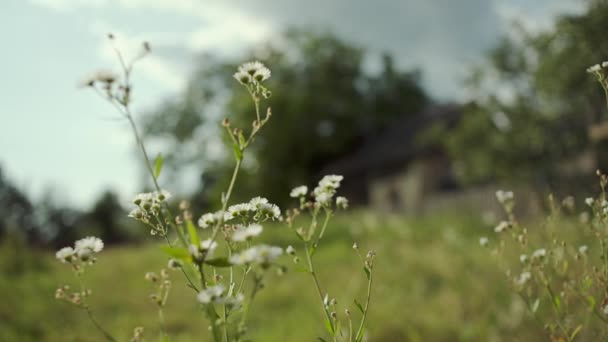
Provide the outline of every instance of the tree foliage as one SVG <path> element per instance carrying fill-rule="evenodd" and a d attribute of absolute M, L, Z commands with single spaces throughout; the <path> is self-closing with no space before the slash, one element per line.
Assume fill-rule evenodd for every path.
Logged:
<path fill-rule="evenodd" d="M 460 176 L 465 180 L 476 181 L 492 179 L 531 180 L 547 184 L 567 178 L 560 165 L 575 160 L 585 152 L 591 151 L 587 132 L 590 126 L 606 119 L 606 104 L 604 95 L 593 76 L 586 73 L 587 67 L 608 59 L 608 42 L 604 34 L 608 29 L 608 3 L 604 1 L 590 1 L 588 8 L 583 14 L 559 16 L 552 29 L 540 32 L 532 32 L 519 25 L 515 24 L 511 33 L 494 49 L 488 54 L 487 62 L 472 73 L 468 83 L 475 100 L 468 108 L 456 130 L 447 133 L 444 142 L 459 167 Z"/>
<path fill-rule="evenodd" d="M 219 123 L 223 117 L 230 116 L 233 126 L 249 128 L 254 118 L 254 109 L 235 81 L 229 77 L 236 66 L 244 61 L 258 58 L 272 69 L 272 77 L 267 82 L 273 93 L 269 103 L 272 108 L 273 119 L 264 136 L 257 141 L 249 159 L 244 160 L 245 171 L 255 174 L 247 184 L 240 184 L 244 189 L 243 193 L 255 193 L 278 200 L 286 198 L 285 190 L 295 185 L 312 182 L 327 162 L 340 157 L 364 141 L 377 135 L 397 117 L 418 113 L 430 101 L 419 85 L 419 73 L 415 71 L 400 71 L 388 54 L 383 57 L 379 74 L 370 75 L 364 66 L 367 60 L 365 51 L 332 35 L 306 31 L 288 31 L 280 41 L 267 44 L 233 60 L 220 61 L 208 56 L 201 58 L 199 70 L 192 78 L 184 94 L 146 117 L 146 135 L 154 139 L 160 138 L 170 146 L 166 152 L 168 164 L 173 165 L 188 163 L 203 171 L 203 186 L 208 194 L 218 196 L 216 189 L 224 188 L 227 179 L 216 176 L 230 174 L 225 170 L 232 167 L 230 152 L 221 150 L 218 145 L 211 142 L 221 132 Z"/>

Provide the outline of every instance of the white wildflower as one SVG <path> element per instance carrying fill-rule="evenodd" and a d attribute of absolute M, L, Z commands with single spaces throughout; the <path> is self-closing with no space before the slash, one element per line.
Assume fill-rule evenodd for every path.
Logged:
<path fill-rule="evenodd" d="M 248 62 L 243 64 L 238 67 L 238 71 L 232 76 L 244 85 L 248 85 L 254 80 L 259 83 L 260 83 L 271 77 L 271 71 L 262 63 L 258 61 Z"/>
<path fill-rule="evenodd" d="M 249 248 L 238 254 L 236 254 L 230 257 L 230 262 L 235 265 L 252 264 L 259 264 L 263 266 L 268 265 L 271 263 L 279 256 L 283 253 L 283 250 L 279 247 L 264 245 L 258 245 Z"/>
<path fill-rule="evenodd" d="M 531 279 L 531 273 L 527 271 L 524 272 L 523 271 L 517 280 L 517 284 L 521 286 L 523 286 L 527 281 Z"/>
<path fill-rule="evenodd" d="M 217 242 L 211 240 L 211 239 L 207 239 L 200 242 L 200 249 L 203 251 L 208 251 L 207 254 L 209 255 L 216 249 L 218 245 Z"/>
<path fill-rule="evenodd" d="M 74 249 L 71 247 L 65 247 L 60 249 L 60 250 L 56 252 L 56 258 L 60 260 L 61 262 L 65 263 L 71 261 L 75 253 Z"/>
<path fill-rule="evenodd" d="M 519 259 L 522 264 L 525 264 L 528 260 L 528 256 L 525 254 L 521 254 L 523 255 L 520 255 Z"/>
<path fill-rule="evenodd" d="M 167 263 L 169 269 L 178 269 L 182 267 L 182 265 L 181 261 L 171 258 L 170 260 L 169 258 L 168 265 Z"/>
<path fill-rule="evenodd" d="M 240 228 L 235 231 L 231 236 L 231 240 L 237 242 L 241 242 L 249 240 L 254 237 L 259 235 L 262 231 L 263 229 L 261 225 L 257 224 L 253 224 L 246 227 Z"/>
<path fill-rule="evenodd" d="M 479 242 L 480 245 L 484 247 L 488 245 L 489 241 L 490 240 L 486 237 L 480 237 Z"/>
<path fill-rule="evenodd" d="M 253 78 L 258 82 L 262 82 L 266 80 L 271 77 L 271 72 L 268 68 L 264 67 L 259 69 L 254 73 Z"/>
<path fill-rule="evenodd" d="M 201 260 L 201 258 L 202 256 L 198 246 L 194 245 L 195 244 L 191 244 L 188 246 L 188 250 L 193 259 L 197 260 Z"/>
<path fill-rule="evenodd" d="M 294 247 L 290 245 L 286 248 L 286 253 L 290 255 L 295 256 L 296 252 Z"/>
<path fill-rule="evenodd" d="M 500 190 L 496 191 L 496 197 L 498 201 L 502 204 L 503 204 L 514 199 L 514 195 L 512 191 L 507 191 Z"/>
<path fill-rule="evenodd" d="M 104 249 L 104 244 L 102 240 L 96 237 L 86 237 L 76 241 L 75 244 L 75 251 L 78 256 L 82 258 L 85 258 L 94 253 L 97 253 Z"/>
<path fill-rule="evenodd" d="M 151 205 L 153 198 L 153 194 L 151 193 L 140 193 L 136 195 L 133 201 L 134 204 L 140 206 L 145 203 L 150 203 Z"/>
<path fill-rule="evenodd" d="M 218 285 L 212 286 L 199 292 L 197 296 L 197 300 L 201 303 L 206 304 L 218 302 L 218 300 L 221 300 L 221 297 L 225 290 L 224 286 L 220 284 Z"/>
<path fill-rule="evenodd" d="M 331 188 L 335 190 L 336 189 L 340 187 L 340 183 L 343 179 L 344 177 L 340 175 L 326 175 L 319 181 L 318 185 L 323 188 Z"/>
<path fill-rule="evenodd" d="M 136 209 L 131 210 L 129 214 L 128 213 L 128 217 L 135 218 L 133 219 L 141 220 L 144 216 L 142 210 L 139 208 L 134 208 Z"/>
<path fill-rule="evenodd" d="M 268 203 L 269 204 L 264 204 L 260 205 L 258 210 L 262 217 L 274 220 L 280 218 L 281 213 L 280 209 L 277 205 Z"/>
<path fill-rule="evenodd" d="M 292 189 L 290 193 L 290 197 L 295 198 L 302 197 L 306 196 L 308 191 L 308 187 L 304 185 L 302 185 Z"/>
<path fill-rule="evenodd" d="M 160 202 L 170 199 L 172 197 L 171 193 L 164 189 L 160 191 L 161 192 L 155 191 L 153 194 L 156 200 Z"/>
<path fill-rule="evenodd" d="M 260 209 L 260 205 L 267 204 L 269 203 L 267 199 L 262 197 L 258 197 L 252 198 L 249 203 L 256 209 Z"/>
<path fill-rule="evenodd" d="M 264 68 L 266 68 L 264 64 L 258 61 L 254 61 L 252 62 L 248 62 L 244 63 L 238 67 L 238 71 L 244 72 L 249 74 L 253 76 L 256 72 Z"/>
<path fill-rule="evenodd" d="M 589 73 L 593 73 L 597 72 L 601 70 L 602 66 L 599 65 L 601 64 L 596 64 L 587 68 L 586 71 Z M 602 63 L 603 64 L 607 62 Z"/>
<path fill-rule="evenodd" d="M 117 74 L 111 71 L 105 70 L 98 70 L 83 79 L 79 84 L 81 87 L 94 86 L 97 82 L 101 83 L 110 84 L 114 83 L 118 78 Z"/>
<path fill-rule="evenodd" d="M 344 209 L 348 208 L 349 203 L 347 198 L 342 196 L 338 196 L 336 199 L 336 206 L 339 208 Z"/>
<path fill-rule="evenodd" d="M 510 223 L 506 221 L 501 221 L 494 229 L 495 232 L 498 233 L 502 232 L 510 227 Z"/>
<path fill-rule="evenodd" d="M 580 254 L 586 254 L 588 250 L 588 246 L 586 245 L 581 245 L 578 250 Z"/>
<path fill-rule="evenodd" d="M 240 203 L 242 204 L 237 204 L 233 205 L 228 208 L 228 212 L 233 218 L 236 217 L 243 217 L 248 215 L 251 211 L 255 211 L 255 207 L 250 203 Z"/>
<path fill-rule="evenodd" d="M 230 307 L 236 307 L 240 305 L 241 305 L 245 298 L 245 297 L 242 293 L 238 293 L 236 296 L 232 297 L 224 297 L 218 298 L 215 302 L 219 304 L 224 304 Z"/>
<path fill-rule="evenodd" d="M 244 85 L 249 85 L 252 81 L 253 80 L 252 75 L 244 71 L 239 71 L 234 74 L 233 73 L 233 78 L 234 78 L 239 82 Z"/>
<path fill-rule="evenodd" d="M 315 192 L 315 202 L 322 205 L 326 205 L 330 203 L 332 199 L 333 194 L 329 192 L 321 191 L 317 192 Z"/>
<path fill-rule="evenodd" d="M 216 223 L 215 216 L 213 213 L 206 213 L 199 218 L 198 223 L 199 227 L 203 228 L 204 229 L 209 227 L 215 224 Z"/>
<path fill-rule="evenodd" d="M 532 259 L 541 259 L 545 257 L 547 252 L 546 253 L 546 249 L 542 248 L 534 251 L 531 256 Z"/>
<path fill-rule="evenodd" d="M 223 217 L 223 222 L 229 221 L 233 218 L 230 212 L 222 212 L 221 210 L 213 213 L 207 213 L 203 215 L 199 218 L 198 223 L 199 227 L 205 229 L 211 226 L 213 226 L 217 224 Z"/>
<path fill-rule="evenodd" d="M 592 205 L 593 207 L 594 199 L 591 197 L 589 197 L 585 199 L 585 204 L 591 207 Z"/>

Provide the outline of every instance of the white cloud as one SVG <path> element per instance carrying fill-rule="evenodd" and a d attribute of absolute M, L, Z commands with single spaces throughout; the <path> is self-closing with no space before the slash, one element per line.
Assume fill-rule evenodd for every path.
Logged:
<path fill-rule="evenodd" d="M 102 7 L 108 5 L 108 0 L 30 0 L 32 4 L 58 11 L 63 12 L 74 10 L 83 7 Z"/>

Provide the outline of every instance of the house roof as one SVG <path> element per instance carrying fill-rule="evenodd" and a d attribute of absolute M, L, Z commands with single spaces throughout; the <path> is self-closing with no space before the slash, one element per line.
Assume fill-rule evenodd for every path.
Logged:
<path fill-rule="evenodd" d="M 429 144 L 423 144 L 416 140 L 418 133 L 437 123 L 443 123 L 452 127 L 460 117 L 460 108 L 454 105 L 445 105 L 430 107 L 415 117 L 406 116 L 396 121 L 382 133 L 365 143 L 358 149 L 342 158 L 324 167 L 324 173 L 335 173 L 349 175 L 376 171 L 381 172 L 385 169 L 409 162 L 412 158 L 422 155 L 431 153 L 438 148 Z"/>

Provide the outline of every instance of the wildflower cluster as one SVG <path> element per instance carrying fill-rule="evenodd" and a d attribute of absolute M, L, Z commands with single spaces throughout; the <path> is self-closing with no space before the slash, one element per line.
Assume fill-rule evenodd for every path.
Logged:
<path fill-rule="evenodd" d="M 165 244 L 161 248 L 168 257 L 167 268 L 183 274 L 189 288 L 194 291 L 192 298 L 202 309 L 206 316 L 213 341 L 246 341 L 248 313 L 258 292 L 264 288 L 265 275 L 274 267 L 280 275 L 287 269 L 279 263 L 284 252 L 298 261 L 297 250 L 291 245 L 285 249 L 257 242 L 264 230 L 264 225 L 274 221 L 285 221 L 303 242 L 310 273 L 315 280 L 333 340 L 337 341 L 342 335 L 335 300 L 324 300 L 314 269 L 312 258 L 335 209 L 346 209 L 349 201 L 344 197 L 334 197 L 344 177 L 336 175 L 325 176 L 309 195 L 307 186 L 301 186 L 292 190 L 291 196 L 300 199 L 300 208 L 289 211 L 284 218 L 279 207 L 263 197 L 254 197 L 246 203 L 230 204 L 230 199 L 236 183 L 244 154 L 256 136 L 272 117 L 270 108 L 266 108 L 266 115 L 262 118 L 260 106 L 272 94 L 263 83 L 271 77 L 271 71 L 258 60 L 240 65 L 233 76 L 249 92 L 256 111 L 249 130 L 233 126 L 227 118 L 221 123 L 228 135 L 234 156 L 235 165 L 229 185 L 220 198 L 219 207 L 195 219 L 188 202 L 180 202 L 178 215 L 174 216 L 167 202 L 171 195 L 160 188 L 158 180 L 164 159 L 159 155 L 153 164 L 149 157 L 130 110 L 130 95 L 132 91 L 130 76 L 135 62 L 150 52 L 149 44 L 143 43 L 143 52 L 127 63 L 119 50 L 115 51 L 123 69 L 122 76 L 100 72 L 85 80 L 83 85 L 94 89 L 105 99 L 112 103 L 130 124 L 136 141 L 154 185 L 155 191 L 136 195 L 133 201 L 134 207 L 128 216 L 149 226 L 151 235 L 164 238 Z M 104 244 L 97 238 L 87 238 L 76 242 L 75 248 L 67 247 L 57 252 L 57 259 L 73 265 L 75 270 L 81 269 L 80 264 L 95 262 L 94 254 L 102 250 Z M 148 272 L 144 277 L 154 285 L 154 291 L 150 297 L 158 308 L 161 340 L 168 341 L 169 337 L 165 328 L 163 309 L 167 303 L 172 283 L 166 270 L 162 269 L 159 274 Z M 368 282 L 368 292 L 364 306 L 355 301 L 362 314 L 359 329 L 353 333 L 350 312 L 346 309 L 350 325 L 349 340 L 360 342 L 363 338 L 364 325 L 370 301 L 374 253 L 370 251 L 365 257 L 360 256 Z M 308 229 L 293 227 L 294 219 L 305 209 L 311 214 L 312 219 Z M 68 287 L 57 289 L 57 298 L 70 298 L 71 302 L 83 303 L 82 298 L 91 292 L 67 295 Z M 85 306 L 93 323 L 108 340 L 117 341 L 93 317 L 89 307 Z M 142 341 L 143 328 L 136 328 L 130 341 Z M 318 232 L 317 218 L 324 212 L 325 218 L 322 227 Z"/>
<path fill-rule="evenodd" d="M 152 235 L 159 235 L 163 236 L 167 234 L 167 222 L 166 224 L 162 210 L 162 206 L 164 202 L 171 198 L 171 194 L 167 190 L 157 191 L 137 194 L 132 203 L 136 206 L 129 214 L 128 216 L 141 222 L 147 225 L 151 228 L 150 233 Z"/>
<path fill-rule="evenodd" d="M 578 336 L 586 340 L 604 329 L 587 322 L 594 317 L 600 325 L 608 324 L 608 261 L 608 202 L 605 190 L 608 178 L 599 172 L 601 192 L 597 198 L 586 198 L 583 206 L 588 209 L 579 214 L 577 222 L 572 222 L 564 212 L 569 213 L 575 205 L 571 197 L 566 197 L 565 201 L 557 202 L 553 196 L 549 196 L 550 215 L 540 226 L 529 229 L 517 220 L 514 212 L 515 198 L 511 192 L 500 191 L 495 195 L 505 210 L 507 218 L 494 228 L 496 238 L 480 237 L 480 244 L 492 249 L 493 253 L 505 260 L 504 269 L 513 289 L 523 301 L 531 315 L 543 324 L 542 328 L 547 330 L 552 340 L 563 341 L 572 341 Z M 598 250 L 588 247 L 592 244 L 599 246 Z M 575 232 L 568 231 L 573 224 Z"/>
<path fill-rule="evenodd" d="M 65 247 L 56 252 L 56 258 L 64 263 L 70 263 L 76 271 L 80 271 L 85 264 L 92 264 L 96 262 L 95 254 L 101 252 L 105 246 L 101 239 L 94 237 L 87 237 L 76 241 L 74 247 Z"/>
<path fill-rule="evenodd" d="M 328 293 L 324 293 L 314 267 L 313 257 L 336 209 L 345 209 L 349 206 L 347 198 L 342 196 L 335 196 L 344 177 L 340 175 L 326 175 L 318 183 L 311 193 L 308 193 L 308 187 L 304 185 L 293 188 L 290 193 L 290 197 L 299 199 L 299 207 L 287 211 L 285 221 L 290 228 L 302 242 L 304 254 L 307 264 L 307 271 L 312 277 L 321 302 L 321 306 L 325 316 L 325 324 L 333 340 L 338 341 L 344 339 L 350 341 L 362 341 L 364 328 L 370 302 L 374 261 L 376 255 L 375 251 L 369 251 L 364 257 L 360 254 L 358 245 L 354 243 L 353 248 L 363 264 L 363 269 L 368 282 L 368 289 L 365 304 L 360 304 L 355 298 L 354 302 L 361 314 L 358 330 L 353 331 L 353 318 L 348 307 L 343 308 L 345 314 L 342 318 L 338 313 L 338 304 L 335 298 L 331 298 Z M 287 254 L 293 257 L 293 261 L 297 264 L 300 259 L 296 250 L 293 246 L 288 246 L 286 250 Z M 311 216 L 307 226 L 301 226 L 297 223 L 302 221 L 298 219 L 304 212 Z M 342 331 L 342 320 L 348 321 L 348 334 Z M 324 214 L 323 222 L 319 230 L 318 219 Z"/>
<path fill-rule="evenodd" d="M 252 94 L 261 95 L 265 98 L 269 98 L 271 95 L 270 91 L 261 84 L 271 77 L 271 72 L 264 64 L 258 61 L 251 62 L 245 63 L 238 67 L 237 72 L 233 76 L 238 82 L 247 87 Z"/>
<path fill-rule="evenodd" d="M 574 222 L 567 214 L 576 212 L 576 201 L 571 195 L 559 202 L 553 196 L 549 196 L 550 216 L 537 228 L 529 229 L 518 221 L 514 213 L 515 198 L 512 192 L 498 191 L 496 196 L 506 212 L 506 219 L 493 228 L 497 236 L 495 244 L 486 237 L 480 238 L 480 245 L 487 247 L 492 247 L 493 253 L 506 259 L 506 273 L 514 290 L 525 303 L 530 313 L 548 332 L 552 341 L 572 341 L 578 338 L 585 340 L 599 340 L 601 336 L 605 337 L 606 326 L 608 322 L 608 196 L 606 192 L 608 177 L 598 170 L 600 192 L 598 196 L 584 199 L 583 210 L 578 216 L 578 220 Z M 587 72 L 595 75 L 608 96 L 608 61 L 588 67 Z"/>

